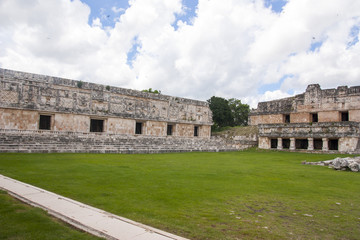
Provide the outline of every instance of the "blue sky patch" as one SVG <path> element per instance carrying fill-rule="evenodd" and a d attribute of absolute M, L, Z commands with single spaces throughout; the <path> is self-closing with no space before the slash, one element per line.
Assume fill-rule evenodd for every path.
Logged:
<path fill-rule="evenodd" d="M 88 21 L 91 26 L 94 19 L 99 18 L 101 22 L 103 27 L 114 27 L 117 19 L 122 15 L 129 6 L 128 0 L 80 0 L 91 8 L 91 12 Z M 180 20 L 187 23 L 187 24 L 191 25 L 191 19 L 196 16 L 196 9 L 198 4 L 198 0 L 182 0 L 184 10 L 184 14 L 175 14 L 176 19 L 172 26 L 176 29 L 178 28 L 177 23 Z"/>
<path fill-rule="evenodd" d="M 135 60 L 138 53 L 138 48 L 142 47 L 141 46 L 141 44 L 139 40 L 138 41 L 138 36 L 135 36 L 132 41 L 133 44 L 131 48 L 128 52 L 127 55 L 127 65 L 129 65 L 132 69 L 133 65 L 133 61 Z"/>
<path fill-rule="evenodd" d="M 268 91 L 275 91 L 280 89 L 284 81 L 289 78 L 293 78 L 295 76 L 292 74 L 287 74 L 280 78 L 280 80 L 278 82 L 270 84 L 265 84 L 261 86 L 258 90 L 259 94 L 263 94 Z M 291 89 L 286 93 L 291 94 L 292 94 L 295 92 Z"/>
<path fill-rule="evenodd" d="M 175 23 L 180 20 L 187 23 L 189 25 L 193 24 L 191 23 L 192 19 L 196 16 L 196 11 L 198 4 L 198 0 L 182 0 L 183 10 L 184 8 L 184 14 L 177 14 Z"/>
<path fill-rule="evenodd" d="M 91 25 L 94 19 L 99 18 L 101 22 L 104 27 L 108 26 L 110 27 L 114 27 L 116 22 L 116 19 L 125 12 L 125 10 L 129 7 L 128 0 L 81 0 L 82 2 L 86 4 L 91 8 L 91 12 L 88 21 L 89 25 Z"/>
<path fill-rule="evenodd" d="M 287 0 L 265 0 L 264 3 L 265 3 L 265 7 L 273 9 L 271 10 L 275 12 L 277 13 L 281 13 L 283 9 L 283 7 L 287 4 Z"/>
<path fill-rule="evenodd" d="M 310 47 L 310 51 L 313 52 L 318 51 L 322 45 L 324 43 L 321 41 L 316 41 L 318 42 L 313 42 Z"/>
<path fill-rule="evenodd" d="M 350 36 L 351 40 L 351 41 L 348 42 L 347 47 L 348 48 L 349 48 L 359 42 L 359 36 L 358 38 L 359 34 L 360 26 L 356 26 L 356 25 L 351 28 L 349 36 Z"/>

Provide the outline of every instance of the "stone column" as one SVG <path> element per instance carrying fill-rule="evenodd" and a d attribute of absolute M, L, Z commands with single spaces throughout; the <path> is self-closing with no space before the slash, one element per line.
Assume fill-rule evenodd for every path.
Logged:
<path fill-rule="evenodd" d="M 277 148 L 278 150 L 282 150 L 283 149 L 282 138 L 277 138 Z"/>
<path fill-rule="evenodd" d="M 290 145 L 289 149 L 291 150 L 295 150 L 296 149 L 295 144 L 295 138 L 290 138 Z"/>
<path fill-rule="evenodd" d="M 314 142 L 313 138 L 308 138 L 308 149 L 306 150 L 312 150 L 310 151 L 314 150 Z"/>
<path fill-rule="evenodd" d="M 322 138 L 323 143 L 322 148 L 323 151 L 328 151 L 328 138 Z"/>

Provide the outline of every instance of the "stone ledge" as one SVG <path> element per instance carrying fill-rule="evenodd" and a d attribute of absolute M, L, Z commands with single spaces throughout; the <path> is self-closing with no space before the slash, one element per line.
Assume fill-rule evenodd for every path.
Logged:
<path fill-rule="evenodd" d="M 312 123 L 314 124 L 306 123 L 300 123 L 278 124 L 264 124 L 258 125 L 259 129 L 259 136 L 264 137 L 279 137 L 286 138 L 297 137 L 306 138 L 310 137 L 315 138 L 324 138 L 347 137 L 359 137 L 360 131 L 360 124 L 357 122 L 325 122 L 323 123 Z"/>
<path fill-rule="evenodd" d="M 360 125 L 360 123 L 359 122 L 349 121 L 344 121 L 340 122 L 324 122 L 304 123 L 292 123 L 272 124 L 260 124 L 259 123 L 258 128 L 264 128 L 283 127 L 297 127 L 295 128 L 304 127 L 330 127 L 332 126 L 337 127 L 350 126 L 359 127 Z"/>

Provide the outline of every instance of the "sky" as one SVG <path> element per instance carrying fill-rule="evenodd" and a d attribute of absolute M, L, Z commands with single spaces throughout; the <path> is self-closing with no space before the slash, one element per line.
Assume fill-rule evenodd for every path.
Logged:
<path fill-rule="evenodd" d="M 140 90 L 151 88 L 160 90 L 163 94 L 202 100 L 206 100 L 214 96 L 229 98 L 236 98 L 256 109 L 258 102 L 286 97 L 304 92 L 309 84 L 318 83 L 324 89 L 345 85 L 352 86 L 360 85 L 360 0 L 139 0 L 0 0 L 0 67 L 4 68 Z"/>

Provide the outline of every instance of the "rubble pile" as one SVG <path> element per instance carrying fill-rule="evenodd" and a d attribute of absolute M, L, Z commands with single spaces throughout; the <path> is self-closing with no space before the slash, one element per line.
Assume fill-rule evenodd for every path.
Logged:
<path fill-rule="evenodd" d="M 351 171 L 356 172 L 360 172 L 360 156 L 357 156 L 357 157 L 350 158 L 352 157 L 341 158 L 339 157 L 332 160 L 323 161 L 317 162 L 303 162 L 302 164 L 312 165 L 327 166 L 336 170 Z"/>

